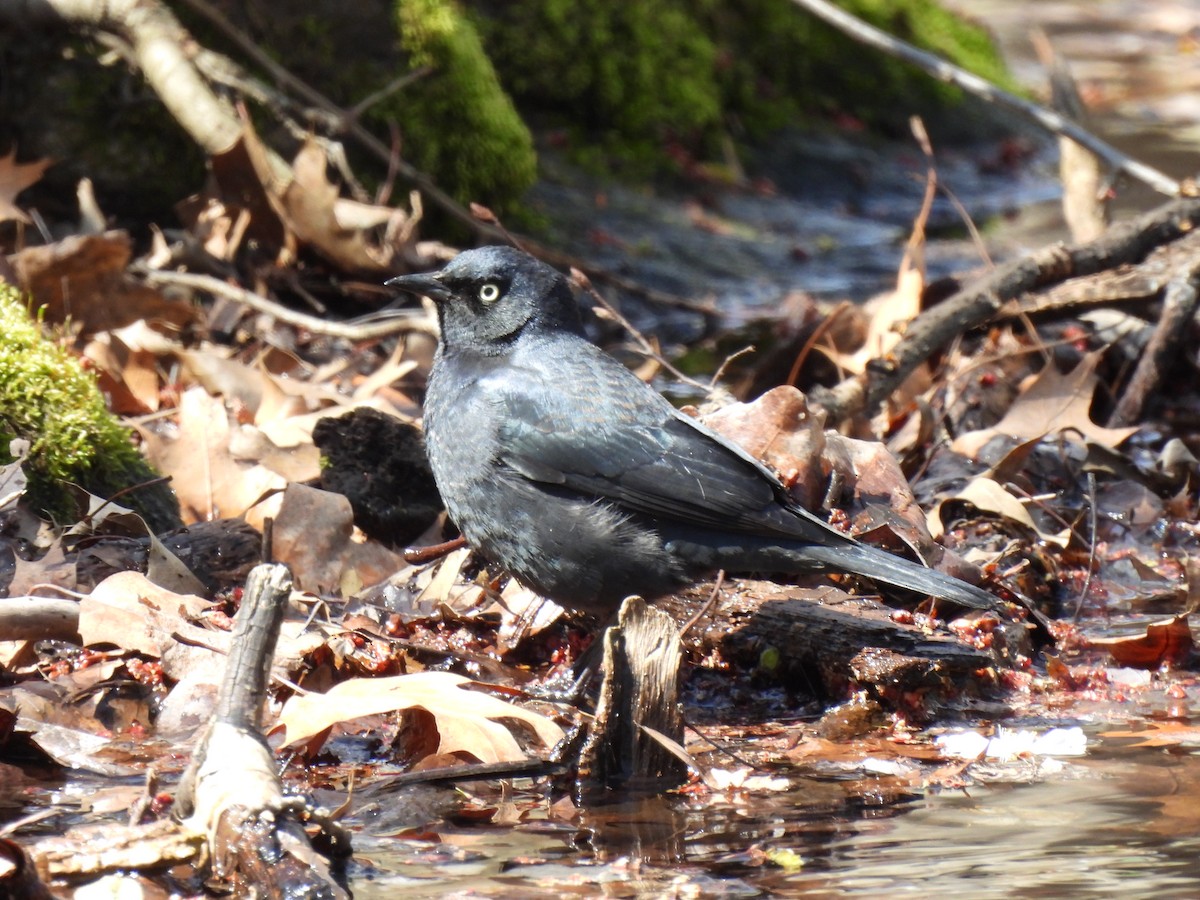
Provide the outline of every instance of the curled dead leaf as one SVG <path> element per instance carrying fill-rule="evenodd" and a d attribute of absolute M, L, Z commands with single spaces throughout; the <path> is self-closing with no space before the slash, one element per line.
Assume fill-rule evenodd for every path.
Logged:
<path fill-rule="evenodd" d="M 1076 432 L 1088 441 L 1110 447 L 1117 446 L 1137 431 L 1137 427 L 1105 428 L 1093 422 L 1090 416 L 1090 409 L 1098 380 L 1095 370 L 1103 352 L 1097 351 L 1086 355 L 1071 372 L 1062 375 L 1053 363 L 1048 364 L 1022 390 L 1003 418 L 993 427 L 961 434 L 952 444 L 952 450 L 974 458 L 993 437 L 1002 436 L 1025 440 L 1040 438 L 1048 434 L 1066 431 Z"/>
<path fill-rule="evenodd" d="M 1016 522 L 1036 533 L 1041 540 L 1064 547 L 1069 543 L 1071 536 L 1070 527 L 1058 532 L 1047 532 L 1038 527 L 1026 506 L 996 481 L 983 475 L 973 479 L 963 488 L 953 495 L 942 499 L 927 513 L 927 520 L 931 534 L 936 538 L 945 532 L 941 514 L 943 505 L 948 501 L 961 500 L 969 503 L 982 512 L 991 513 Z"/>
<path fill-rule="evenodd" d="M 1106 649 L 1120 665 L 1153 670 L 1163 665 L 1180 665 L 1190 660 L 1195 648 L 1186 613 L 1170 619 L 1148 624 L 1144 633 L 1136 635 L 1091 640 L 1088 645 Z"/>
<path fill-rule="evenodd" d="M 285 732 L 287 746 L 305 743 L 340 722 L 407 709 L 419 708 L 432 715 L 438 732 L 437 754 L 466 753 L 483 762 L 521 761 L 527 756 L 502 720 L 513 719 L 529 725 L 544 746 L 551 747 L 564 737 L 564 731 L 550 719 L 479 691 L 465 690 L 464 685 L 476 684 L 465 677 L 443 672 L 424 672 L 387 678 L 355 679 L 337 685 L 324 694 L 297 695 L 288 700 L 272 733 Z"/>

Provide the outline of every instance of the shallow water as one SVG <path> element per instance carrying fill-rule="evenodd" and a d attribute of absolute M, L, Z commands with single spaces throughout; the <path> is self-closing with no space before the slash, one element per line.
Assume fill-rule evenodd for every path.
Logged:
<path fill-rule="evenodd" d="M 835 782 L 801 781 L 794 791 L 698 803 L 677 797 L 655 798 L 583 811 L 579 823 L 556 823 L 531 817 L 513 828 L 439 829 L 434 840 L 400 841 L 392 847 L 356 845 L 383 870 L 404 873 L 354 879 L 356 897 L 386 897 L 403 883 L 406 897 L 429 897 L 470 892 L 474 896 L 782 896 L 797 897 L 959 895 L 974 898 L 1053 897 L 1091 898 L 1192 897 L 1200 895 L 1200 806 L 1195 802 L 1200 766 L 1194 753 L 1175 750 L 1122 748 L 1122 740 L 1102 742 L 1088 755 L 1042 775 L 1020 772 L 1032 782 L 981 784 L 874 805 L 862 798 L 850 803 Z"/>

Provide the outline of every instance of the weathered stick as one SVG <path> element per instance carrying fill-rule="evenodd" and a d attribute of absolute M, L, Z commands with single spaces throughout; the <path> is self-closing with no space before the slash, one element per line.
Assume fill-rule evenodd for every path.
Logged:
<path fill-rule="evenodd" d="M 604 679 L 595 719 L 581 755 L 580 778 L 590 785 L 607 788 L 620 786 L 644 790 L 663 790 L 679 784 L 687 773 L 684 764 L 642 727 L 662 733 L 676 743 L 682 743 L 683 725 L 679 704 L 679 671 L 682 650 L 678 625 L 673 617 L 648 605 L 641 597 L 629 597 L 621 608 L 617 623 L 604 634 Z"/>
<path fill-rule="evenodd" d="M 1108 419 L 1108 427 L 1118 427 L 1132 425 L 1139 421 L 1147 401 L 1161 385 L 1165 372 L 1179 351 L 1200 303 L 1200 262 L 1196 262 L 1186 269 L 1177 273 L 1167 285 L 1164 292 L 1163 307 L 1159 321 L 1116 408 Z"/>
<path fill-rule="evenodd" d="M 954 85 L 985 100 L 1005 107 L 1036 123 L 1054 134 L 1067 137 L 1089 150 L 1114 169 L 1123 172 L 1168 196 L 1178 196 L 1180 184 L 1152 167 L 1132 159 L 1072 121 L 1045 108 L 1005 91 L 982 78 L 890 35 L 845 12 L 826 0 L 792 0 L 799 6 L 856 40 L 916 66 L 937 79 Z"/>
<path fill-rule="evenodd" d="M 860 414 L 872 415 L 921 363 L 962 333 L 989 322 L 1007 302 L 1027 292 L 1075 277 L 1141 261 L 1153 248 L 1178 239 L 1200 225 L 1200 199 L 1185 196 L 1132 220 L 1116 224 L 1097 240 L 1072 246 L 1050 245 L 983 276 L 909 323 L 906 333 L 887 358 L 871 361 L 863 375 L 847 379 L 831 389 L 813 390 L 810 398 L 825 409 L 832 423 Z"/>
<path fill-rule="evenodd" d="M 285 565 L 265 564 L 252 569 L 237 619 L 229 658 L 214 717 L 178 790 L 176 801 L 181 815 L 190 814 L 184 824 L 208 836 L 214 871 L 221 878 L 239 877 L 248 885 L 271 896 L 336 898 L 348 896 L 332 879 L 323 861 L 310 849 L 305 831 L 293 814 L 297 804 L 284 796 L 273 753 L 260 733 L 261 714 L 279 630 L 291 588 L 291 576 Z"/>

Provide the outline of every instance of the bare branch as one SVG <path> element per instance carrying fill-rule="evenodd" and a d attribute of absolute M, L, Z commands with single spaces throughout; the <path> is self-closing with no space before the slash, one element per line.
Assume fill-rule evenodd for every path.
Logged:
<path fill-rule="evenodd" d="M 981 78 L 934 55 L 921 50 L 890 35 L 845 12 L 826 0 L 792 0 L 799 6 L 859 42 L 875 48 L 916 66 L 941 81 L 955 85 L 990 102 L 996 103 L 1016 112 L 1055 134 L 1068 137 L 1093 152 L 1112 168 L 1123 172 L 1168 196 L 1179 196 L 1180 184 L 1152 167 L 1132 159 L 1073 122 L 1041 106 L 1007 92 Z"/>

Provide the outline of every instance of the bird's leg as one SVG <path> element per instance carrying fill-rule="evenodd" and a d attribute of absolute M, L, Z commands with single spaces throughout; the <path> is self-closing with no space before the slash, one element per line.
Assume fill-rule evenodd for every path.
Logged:
<path fill-rule="evenodd" d="M 466 539 L 460 536 L 451 540 L 436 544 L 423 547 L 407 547 L 403 552 L 404 559 L 410 565 L 422 565 L 434 562 L 448 555 L 452 552 L 466 545 Z"/>

